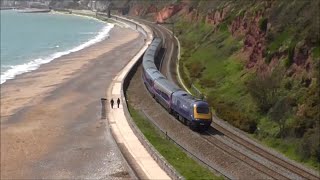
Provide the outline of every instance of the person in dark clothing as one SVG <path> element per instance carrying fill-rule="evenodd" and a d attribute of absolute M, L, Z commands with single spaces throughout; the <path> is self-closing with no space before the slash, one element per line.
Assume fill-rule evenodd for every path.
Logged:
<path fill-rule="evenodd" d="M 117 101 L 118 109 L 120 104 L 120 99 L 118 97 Z"/>
<path fill-rule="evenodd" d="M 111 103 L 111 108 L 113 108 L 114 102 L 113 98 L 112 100 L 111 98 L 110 105 Z"/>

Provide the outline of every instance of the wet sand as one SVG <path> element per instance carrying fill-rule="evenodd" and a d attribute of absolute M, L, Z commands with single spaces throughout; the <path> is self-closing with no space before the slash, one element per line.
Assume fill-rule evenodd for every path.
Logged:
<path fill-rule="evenodd" d="M 20 179 L 30 178 L 35 179 L 43 178 L 50 179 L 73 179 L 77 178 L 102 179 L 122 179 L 130 178 L 130 173 L 110 133 L 107 119 L 101 119 L 101 105 L 100 98 L 105 97 L 107 88 L 117 73 L 124 67 L 143 45 L 143 36 L 136 32 L 115 26 L 110 32 L 110 38 L 80 51 L 62 57 L 42 66 L 37 70 L 17 76 L 16 79 L 10 80 L 1 85 L 1 178 Z"/>

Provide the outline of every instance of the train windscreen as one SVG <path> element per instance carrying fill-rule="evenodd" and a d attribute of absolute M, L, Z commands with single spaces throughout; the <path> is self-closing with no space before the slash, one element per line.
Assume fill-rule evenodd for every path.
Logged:
<path fill-rule="evenodd" d="M 204 114 L 208 114 L 209 112 L 209 108 L 207 107 L 197 107 L 196 111 L 197 109 L 197 113 Z"/>

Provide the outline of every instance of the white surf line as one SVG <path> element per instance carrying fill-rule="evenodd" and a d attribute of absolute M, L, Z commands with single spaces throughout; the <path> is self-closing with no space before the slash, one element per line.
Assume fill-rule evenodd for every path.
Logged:
<path fill-rule="evenodd" d="M 114 25 L 114 24 L 109 23 L 104 21 L 100 21 L 105 25 L 101 30 L 97 32 L 97 35 L 96 35 L 90 39 L 89 39 L 81 44 L 74 47 L 70 47 L 70 49 L 60 51 L 49 54 L 44 57 L 30 58 L 30 60 L 29 61 L 22 64 L 14 65 L 10 66 L 10 69 L 7 70 L 1 73 L 0 84 L 4 83 L 8 80 L 13 79 L 18 75 L 19 75 L 36 70 L 44 64 L 50 63 L 51 62 L 63 56 L 82 50 L 102 41 L 109 37 L 109 34 Z M 89 16 L 81 15 L 79 16 L 83 17 L 87 17 Z M 60 12 L 59 12 L 56 14 L 65 14 Z M 91 19 L 95 19 L 96 18 L 88 17 Z M 78 15 L 72 14 L 76 17 Z"/>

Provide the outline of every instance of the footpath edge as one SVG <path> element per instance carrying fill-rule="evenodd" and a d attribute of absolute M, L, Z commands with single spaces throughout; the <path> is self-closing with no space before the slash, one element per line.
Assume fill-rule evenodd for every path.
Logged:
<path fill-rule="evenodd" d="M 124 114 L 127 120 L 129 125 L 141 143 L 145 148 L 151 156 L 163 170 L 167 173 L 170 178 L 175 179 L 184 179 L 165 159 L 149 142 L 134 122 L 129 112 L 126 97 L 124 92 L 126 91 L 128 87 L 133 74 L 134 74 L 142 61 L 142 57 L 146 49 L 152 41 L 153 37 L 153 33 L 150 28 L 133 20 L 126 18 L 118 16 L 112 15 L 113 20 L 121 21 L 125 23 L 130 25 L 134 25 L 136 30 L 143 34 L 147 39 L 146 39 L 144 47 L 142 47 L 140 51 L 136 54 L 139 58 L 131 60 L 123 70 L 125 70 L 129 65 L 129 70 L 126 72 L 121 71 L 117 77 L 121 78 L 121 96 L 123 107 Z M 128 162 L 128 163 L 134 170 L 137 174 L 136 175 L 142 179 L 146 178 L 145 174 L 142 173 L 143 170 L 139 169 L 137 163 L 130 161 L 132 155 L 128 151 L 126 147 L 116 141 L 124 157 Z M 114 130 L 110 127 L 113 137 L 116 138 L 115 135 Z M 108 89 L 109 93 L 112 90 L 113 82 Z"/>

